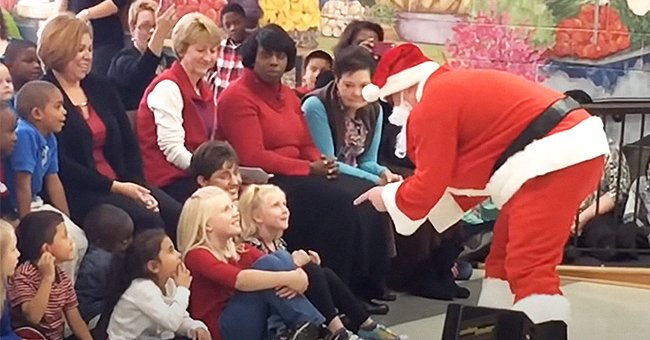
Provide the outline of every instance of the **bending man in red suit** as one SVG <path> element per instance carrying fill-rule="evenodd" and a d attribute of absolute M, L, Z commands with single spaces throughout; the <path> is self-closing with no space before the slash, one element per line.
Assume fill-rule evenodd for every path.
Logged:
<path fill-rule="evenodd" d="M 397 233 L 410 236 L 427 218 L 440 233 L 454 224 L 471 208 L 489 197 L 502 209 L 495 226 L 493 243 L 486 264 L 486 275 L 478 305 L 524 311 L 536 324 L 559 320 L 564 333 L 570 310 L 568 301 L 561 294 L 556 267 L 562 260 L 563 250 L 580 204 L 587 195 L 595 190 L 602 174 L 605 155 L 609 150 L 601 119 L 591 116 L 574 101 L 562 94 L 506 72 L 490 70 L 452 70 L 428 60 L 414 44 L 404 44 L 392 49 L 382 57 L 372 83 L 363 89 L 364 98 L 370 102 L 381 98 L 394 104 L 394 112 L 388 120 L 403 127 L 398 139 L 396 154 L 404 156 L 405 150 L 416 166 L 415 174 L 404 181 L 373 188 L 358 198 L 355 204 L 368 200 L 380 211 L 387 211 L 395 223 Z"/>

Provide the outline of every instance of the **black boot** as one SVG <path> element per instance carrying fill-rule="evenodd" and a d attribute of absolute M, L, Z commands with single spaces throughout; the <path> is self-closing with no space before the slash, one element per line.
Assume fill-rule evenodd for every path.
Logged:
<path fill-rule="evenodd" d="M 454 226 L 448 230 L 442 235 L 435 266 L 441 282 L 445 289 L 453 292 L 455 298 L 467 298 L 471 295 L 469 290 L 456 284 L 455 280 L 453 276 L 452 269 L 458 256 L 462 250 L 462 231 L 459 226 Z"/>
<path fill-rule="evenodd" d="M 561 321 L 550 321 L 534 325 L 533 332 L 531 340 L 567 340 L 568 336 L 567 331 L 567 326 L 565 322 Z"/>
<path fill-rule="evenodd" d="M 406 285 L 408 292 L 413 295 L 431 299 L 444 300 L 453 300 L 456 294 L 455 289 L 449 287 L 443 283 L 440 273 L 438 260 L 440 248 L 436 248 L 431 253 L 428 259 L 424 261 L 417 266 L 413 276 Z M 449 270 L 449 274 L 451 275 L 451 270 Z"/>

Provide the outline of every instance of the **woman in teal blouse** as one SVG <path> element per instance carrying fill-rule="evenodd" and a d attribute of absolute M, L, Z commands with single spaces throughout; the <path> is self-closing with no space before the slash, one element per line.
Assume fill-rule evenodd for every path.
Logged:
<path fill-rule="evenodd" d="M 394 174 L 387 168 L 378 164 L 377 157 L 381 137 L 383 113 L 378 103 L 369 104 L 364 101 L 361 94 L 361 88 L 370 83 L 375 66 L 375 62 L 371 54 L 363 48 L 355 45 L 342 50 L 335 56 L 334 67 L 335 80 L 324 87 L 309 94 L 305 97 L 302 107 L 309 129 L 315 144 L 323 154 L 337 159 L 340 173 L 358 177 L 377 184 L 384 184 L 401 180 L 400 176 Z"/>

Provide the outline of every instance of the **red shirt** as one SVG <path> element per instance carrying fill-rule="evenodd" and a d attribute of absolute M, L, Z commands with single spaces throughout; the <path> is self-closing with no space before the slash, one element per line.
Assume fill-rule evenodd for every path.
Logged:
<path fill-rule="evenodd" d="M 246 68 L 240 80 L 230 85 L 220 97 L 218 108 L 218 133 L 228 141 L 235 149 L 243 166 L 259 167 L 270 173 L 282 175 L 308 175 L 310 162 L 320 159 L 320 153 L 313 142 L 301 109 L 299 100 L 293 91 L 286 86 L 279 84 L 270 85 L 261 81 L 252 70 Z"/>
<path fill-rule="evenodd" d="M 219 260 L 207 249 L 199 248 L 189 251 L 185 258 L 185 264 L 192 274 L 193 278 L 190 288 L 190 300 L 189 311 L 192 318 L 200 320 L 206 324 L 214 340 L 220 340 L 219 318 L 229 300 L 236 292 L 235 285 L 237 276 L 241 270 L 250 268 L 255 261 L 264 255 L 261 251 L 246 244 L 245 252 L 241 253 L 239 262 L 223 262 Z"/>
<path fill-rule="evenodd" d="M 93 157 L 97 171 L 103 175 L 113 180 L 117 179 L 117 176 L 114 170 L 106 160 L 103 149 L 106 143 L 106 126 L 97 114 L 92 106 L 87 107 L 89 116 L 86 122 L 92 134 L 93 146 Z"/>
<path fill-rule="evenodd" d="M 52 286 L 44 316 L 36 327 L 39 330 L 50 340 L 62 340 L 64 337 L 64 312 L 78 307 L 77 297 L 70 279 L 59 267 L 56 267 L 56 279 Z M 33 326 L 23 317 L 21 305 L 32 300 L 35 296 L 41 284 L 41 276 L 37 267 L 29 262 L 25 262 L 17 267 L 13 276 L 9 279 L 7 293 L 11 312 L 12 326 L 15 328 L 23 326 Z"/>

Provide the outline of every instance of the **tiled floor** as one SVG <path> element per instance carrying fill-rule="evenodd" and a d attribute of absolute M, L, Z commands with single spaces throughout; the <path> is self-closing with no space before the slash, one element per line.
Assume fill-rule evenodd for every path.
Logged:
<path fill-rule="evenodd" d="M 584 282 L 564 283 L 562 289 L 572 305 L 572 320 L 569 328 L 570 340 L 650 340 L 650 290 L 596 284 Z M 441 338 L 446 303 L 433 300 L 429 300 L 408 296 L 401 296 L 396 302 L 391 304 L 391 313 L 387 316 L 375 319 L 388 325 L 401 334 L 408 335 L 410 340 L 437 340 Z M 475 280 L 465 284 L 472 292 L 472 297 L 465 301 L 457 302 L 475 305 L 480 291 L 480 280 Z"/>

